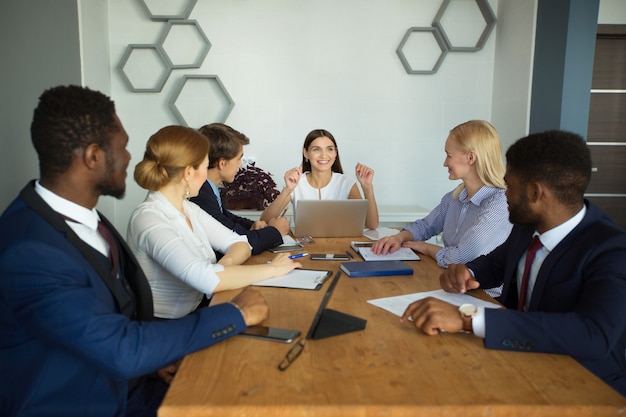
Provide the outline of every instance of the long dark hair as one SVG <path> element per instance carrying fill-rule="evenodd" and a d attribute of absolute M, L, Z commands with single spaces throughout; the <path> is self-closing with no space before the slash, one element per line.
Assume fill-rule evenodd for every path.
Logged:
<path fill-rule="evenodd" d="M 338 147 L 335 139 L 331 133 L 326 130 L 322 129 L 317 129 L 310 132 L 306 137 L 303 145 L 303 149 L 308 150 L 312 142 L 316 139 L 322 137 L 328 137 L 333 143 L 336 149 L 337 153 L 336 158 L 331 168 L 333 172 L 343 173 L 343 171 L 340 160 Z M 303 156 L 302 161 L 302 168 L 303 172 L 311 171 L 311 165 L 309 160 Z"/>

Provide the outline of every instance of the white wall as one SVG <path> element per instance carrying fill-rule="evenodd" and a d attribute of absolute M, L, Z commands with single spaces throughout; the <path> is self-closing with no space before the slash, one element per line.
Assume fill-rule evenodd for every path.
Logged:
<path fill-rule="evenodd" d="M 537 2 L 533 1 L 500 1 L 498 9 L 498 18 L 500 23 L 497 28 L 493 85 L 492 115 L 491 120 L 500 133 L 504 151 L 514 142 L 528 133 L 529 127 L 530 103 L 535 34 L 535 26 Z"/>
<path fill-rule="evenodd" d="M 600 0 L 598 22 L 600 24 L 626 24 L 626 1 L 622 0 Z"/>
<path fill-rule="evenodd" d="M 408 75 L 395 52 L 407 29 L 414 26 L 431 26 L 441 0 L 344 0 L 340 2 L 326 0 L 296 1 L 291 0 L 253 1 L 198 1 L 190 17 L 197 20 L 213 45 L 200 70 L 174 70 L 160 94 L 129 92 L 115 69 L 127 45 L 156 42 L 164 23 L 150 21 L 137 1 L 109 0 L 109 36 L 111 63 L 111 95 L 116 102 L 118 113 L 131 138 L 130 149 L 132 156 L 126 199 L 116 203 L 116 226 L 124 231 L 130 212 L 146 195 L 132 180 L 132 168 L 141 159 L 147 138 L 162 126 L 178 123 L 166 105 L 183 74 L 218 74 L 236 104 L 226 122 L 252 138 L 245 154 L 255 157 L 258 166 L 270 171 L 281 186 L 283 171 L 300 163 L 302 141 L 310 130 L 321 127 L 330 130 L 337 139 L 345 171 L 352 174 L 357 160 L 375 168 L 375 190 L 380 204 L 420 205 L 433 208 L 444 193 L 454 187 L 443 167 L 443 145 L 449 129 L 469 119 L 491 119 L 496 35 L 495 30 L 482 51 L 471 53 L 449 53 L 436 75 Z M 473 30 L 473 21 L 457 19 L 453 28 Z M 519 126 L 524 124 L 525 114 L 513 115 Z M 497 12 L 497 2 L 492 0 L 491 7 Z M 506 29 L 507 21 L 497 23 Z"/>

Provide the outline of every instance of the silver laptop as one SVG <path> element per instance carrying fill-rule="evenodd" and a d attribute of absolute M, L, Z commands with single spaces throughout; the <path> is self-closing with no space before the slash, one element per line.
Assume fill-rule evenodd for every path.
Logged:
<path fill-rule="evenodd" d="M 368 201 L 364 199 L 347 199 L 343 200 L 298 200 L 296 209 L 295 218 L 294 236 L 299 237 L 305 236 L 318 237 L 358 237 L 363 235 L 365 221 L 368 205 Z"/>

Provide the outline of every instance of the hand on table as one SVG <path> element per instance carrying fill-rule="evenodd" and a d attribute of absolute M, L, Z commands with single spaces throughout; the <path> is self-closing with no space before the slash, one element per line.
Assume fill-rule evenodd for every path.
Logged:
<path fill-rule="evenodd" d="M 251 326 L 259 324 L 269 317 L 269 307 L 261 293 L 258 290 L 250 288 L 246 288 L 231 300 L 232 303 L 239 307 L 243 314 L 246 325 Z"/>
<path fill-rule="evenodd" d="M 460 264 L 452 264 L 440 275 L 440 283 L 443 290 L 452 293 L 466 293 L 468 290 L 480 288 L 480 284 L 472 275 L 468 268 L 464 265 Z"/>
<path fill-rule="evenodd" d="M 430 297 L 414 302 L 407 307 L 400 321 L 404 322 L 410 318 L 413 320 L 413 325 L 424 333 L 430 335 L 435 335 L 441 332 L 460 332 L 463 328 L 463 320 L 458 310 L 458 307 L 433 297 Z"/>
<path fill-rule="evenodd" d="M 402 242 L 398 235 L 384 237 L 374 243 L 372 247 L 372 252 L 377 255 L 384 255 L 395 252 L 402 246 Z"/>

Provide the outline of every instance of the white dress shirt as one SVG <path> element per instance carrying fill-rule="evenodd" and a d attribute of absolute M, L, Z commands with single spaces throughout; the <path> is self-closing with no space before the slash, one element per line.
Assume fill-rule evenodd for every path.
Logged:
<path fill-rule="evenodd" d="M 586 213 L 586 206 L 583 204 L 583 208 L 574 216 L 565 222 L 541 234 L 535 232 L 534 235 L 538 236 L 543 246 L 537 252 L 532 264 L 529 278 L 525 309 L 526 309 L 531 298 L 534 285 L 540 269 L 543 262 L 548 255 L 582 220 Z M 478 313 L 472 320 L 473 333 L 477 336 L 484 338 L 486 335 L 486 331 L 484 311 L 484 307 L 478 307 Z M 517 274 L 517 278 L 518 294 L 520 289 L 526 256 L 525 251 L 518 263 Z"/>
<path fill-rule="evenodd" d="M 193 230 L 187 223 L 184 215 L 180 212 L 159 192 L 150 192 L 144 201 L 132 213 L 129 222 L 127 234 L 127 241 L 148 279 L 153 295 L 155 316 L 162 318 L 180 318 L 192 312 L 198 305 L 202 299 L 203 294 L 211 295 L 220 281 L 216 273 L 224 270 L 223 266 L 216 263 L 215 250 L 225 253 L 231 245 L 237 242 L 247 242 L 247 238 L 237 234 L 220 223 L 195 204 L 185 200 L 182 206 L 191 222 Z"/>
<path fill-rule="evenodd" d="M 97 229 L 100 218 L 95 208 L 89 209 L 63 198 L 42 186 L 37 180 L 35 186 L 35 190 L 40 197 L 55 211 L 75 221 L 66 220 L 66 222 L 78 236 L 82 240 L 107 257 L 109 252 L 109 247 L 106 241 L 100 234 Z"/>

